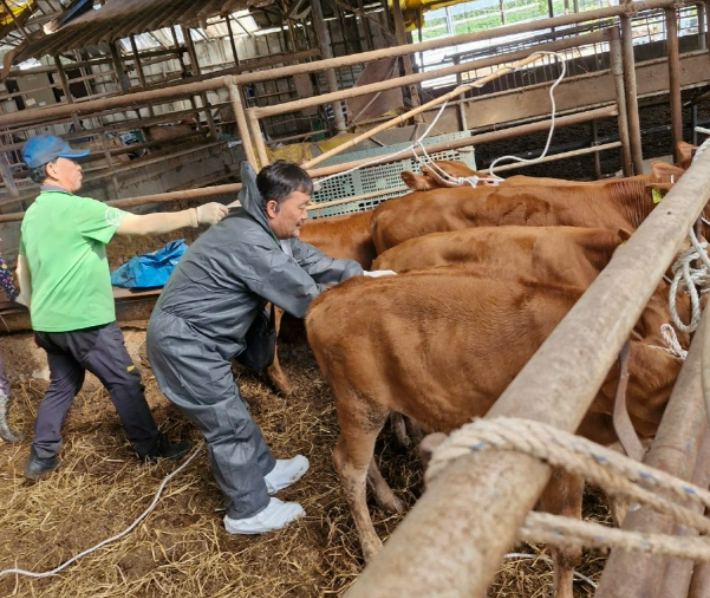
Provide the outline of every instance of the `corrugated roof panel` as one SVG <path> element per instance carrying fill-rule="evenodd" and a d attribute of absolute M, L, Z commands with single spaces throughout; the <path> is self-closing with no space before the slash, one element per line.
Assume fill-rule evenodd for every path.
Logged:
<path fill-rule="evenodd" d="M 222 15 L 255 6 L 270 5 L 274 0 L 179 0 L 108 0 L 101 9 L 89 11 L 68 23 L 52 34 L 24 46 L 16 55 L 14 62 L 19 62 L 32 57 L 36 58 L 90 45 L 96 45 L 101 42 L 108 42 L 173 25 L 197 26 L 207 18 L 214 15 Z"/>

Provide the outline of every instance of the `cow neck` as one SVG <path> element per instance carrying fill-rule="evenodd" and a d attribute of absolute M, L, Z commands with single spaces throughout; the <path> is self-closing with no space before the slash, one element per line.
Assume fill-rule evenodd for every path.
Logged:
<path fill-rule="evenodd" d="M 650 190 L 646 186 L 651 179 L 649 175 L 637 175 L 609 183 L 613 204 L 619 208 L 623 217 L 636 229 L 652 211 L 656 204 L 653 203 Z"/>

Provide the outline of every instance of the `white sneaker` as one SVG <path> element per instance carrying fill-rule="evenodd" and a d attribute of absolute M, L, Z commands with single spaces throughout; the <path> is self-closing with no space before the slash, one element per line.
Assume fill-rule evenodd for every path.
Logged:
<path fill-rule="evenodd" d="M 226 531 L 231 534 L 245 534 L 250 535 L 263 533 L 281 529 L 293 521 L 305 515 L 305 511 L 298 502 L 283 502 L 280 500 L 272 497 L 267 507 L 256 515 L 248 518 L 240 519 L 233 519 L 226 515 L 223 519 Z"/>
<path fill-rule="evenodd" d="M 309 461 L 304 455 L 297 455 L 290 459 L 277 459 L 275 467 L 264 478 L 267 488 L 268 493 L 272 495 L 283 489 L 288 487 L 300 479 L 307 471 L 309 467 Z"/>

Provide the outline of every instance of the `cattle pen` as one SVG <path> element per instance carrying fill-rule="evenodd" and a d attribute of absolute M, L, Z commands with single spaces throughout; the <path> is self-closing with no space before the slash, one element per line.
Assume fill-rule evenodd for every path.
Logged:
<path fill-rule="evenodd" d="M 405 32 L 399 2 L 392 7 L 394 45 L 364 45 L 360 51 L 333 55 L 330 36 L 356 19 L 363 29 L 374 27 L 369 4 L 358 1 L 347 16 L 343 1 L 322 2 L 334 12 L 318 20 L 321 2 L 312 0 L 309 45 L 298 45 L 300 21 L 287 16 L 279 33 L 278 52 L 240 62 L 229 16 L 225 41 L 234 57 L 213 71 L 185 25 L 158 49 L 142 50 L 136 43 L 140 18 L 136 15 L 116 33 L 77 33 L 104 52 L 99 59 L 82 49 L 68 62 L 72 39 L 30 34 L 17 49 L 22 59 L 46 43 L 51 61 L 35 69 L 63 99 L 43 107 L 7 109 L 16 97 L 29 98 L 26 88 L 7 92 L 0 115 L 1 151 L 0 224 L 5 254 L 15 256 L 19 225 L 36 192 L 17 156 L 25 137 L 51 130 L 73 141 L 93 138 L 85 180 L 88 193 L 116 207 L 143 213 L 212 201 L 233 202 L 241 186 L 237 165 L 244 159 L 258 169 L 282 157 L 298 161 L 319 184 L 309 211 L 313 222 L 364 212 L 410 191 L 400 180 L 403 169 L 419 174 L 429 159 L 457 160 L 482 171 L 486 148 L 513 147 L 512 154 L 538 155 L 539 140 L 551 130 L 564 139 L 539 162 L 547 175 L 584 161 L 591 178 L 608 178 L 604 163 L 628 176 L 641 174 L 650 155 L 641 111 L 668 99 L 669 120 L 662 125 L 666 155 L 691 132 L 696 143 L 697 107 L 707 101 L 710 3 L 642 0 L 555 14 L 551 1 L 545 18 L 436 39 Z M 411 509 L 404 517 L 376 510 L 375 524 L 385 548 L 365 565 L 330 459 L 337 426 L 333 396 L 297 325 L 286 326 L 281 360 L 295 389 L 288 398 L 275 393 L 264 377 L 234 366 L 252 412 L 280 455 L 299 450 L 312 459 L 310 479 L 285 495 L 305 505 L 308 515 L 300 525 L 263 540 L 230 537 L 219 526 L 222 509 L 202 451 L 170 481 L 155 510 L 126 537 L 56 575 L 36 579 L 0 574 L 0 592 L 12 596 L 246 596 L 298 598 L 420 596 L 525 598 L 546 593 L 550 575 L 508 591 L 496 581 L 507 551 L 522 544 L 535 547 L 534 569 L 554 543 L 597 550 L 591 575 L 598 583 L 575 588 L 575 596 L 697 598 L 710 595 L 710 569 L 704 524 L 633 505 L 621 531 L 565 527 L 561 521 L 537 519 L 532 509 L 568 445 L 600 464 L 608 455 L 570 438 L 621 352 L 633 326 L 710 200 L 710 153 L 704 151 L 633 234 L 486 415 L 455 432 L 435 451 L 425 487 L 415 451 L 398 448 L 389 429 L 378 445 L 383 471 Z M 176 469 L 166 462 L 149 471 L 132 464 L 98 381 L 90 377 L 69 419 L 68 450 L 57 480 L 32 486 L 21 481 L 25 443 L 0 443 L 0 491 L 7 496 L 8 511 L 0 517 L 4 547 L 0 552 L 0 571 L 18 568 L 46 571 L 131 524 L 149 503 L 162 478 Z M 704 489 L 710 484 L 708 417 L 710 322 L 698 327 L 657 436 L 643 462 Z M 47 378 L 42 352 L 32 344 L 27 309 L 0 301 L 5 356 L 18 394 L 9 411 L 12 425 L 28 433 Z M 198 441 L 200 435 L 160 394 L 145 354 L 145 327 L 158 292 L 115 292 L 118 314 L 131 356 L 142 368 L 150 404 L 166 430 Z M 112 268 L 173 238 L 163 236 L 150 240 L 130 238 L 108 249 Z M 388 59 L 402 65 L 395 75 L 355 85 L 345 76 Z M 399 93 L 400 110 L 358 122 L 357 117 L 389 92 Z M 150 84 L 150 69 L 164 59 L 179 61 L 180 71 Z M 101 91 L 75 98 L 69 85 L 112 77 Z M 639 29 L 662 26 L 664 40 L 641 48 Z M 147 133 L 151 126 L 184 136 L 166 147 Z M 680 36 L 681 10 L 697 19 L 697 34 Z M 126 132 L 146 132 L 140 143 L 124 146 L 115 139 Z M 490 176 L 529 166 L 518 162 L 491 167 Z M 285 81 L 289 91 L 266 93 L 270 85 Z M 493 41 L 501 50 L 487 53 L 476 44 Z M 302 2 L 284 3 L 289 15 L 300 12 Z M 22 80 L 20 71 L 6 63 L 5 75 Z M 628 491 L 629 482 L 617 482 L 610 494 Z M 429 65 L 425 56 L 437 51 L 446 57 Z M 557 79 L 554 113 L 550 106 L 550 88 Z M 160 22 L 155 0 L 148 23 Z M 130 34 L 131 43 L 121 49 L 116 40 Z M 651 475 L 639 465 L 635 477 Z M 318 146 L 322 132 L 334 135 Z M 594 483 L 608 474 L 594 471 Z"/>

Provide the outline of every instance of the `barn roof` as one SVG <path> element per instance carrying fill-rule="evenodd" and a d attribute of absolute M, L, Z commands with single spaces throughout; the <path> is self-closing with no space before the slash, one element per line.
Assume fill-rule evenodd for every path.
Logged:
<path fill-rule="evenodd" d="M 131 35 L 152 31 L 173 25 L 182 25 L 193 27 L 204 25 L 209 17 L 224 16 L 237 11 L 271 4 L 274 0 L 107 0 L 105 5 L 96 10 L 88 10 L 60 27 L 56 32 L 49 34 L 38 31 L 30 41 L 26 41 L 13 51 L 12 63 L 16 63 L 31 58 L 39 58 L 46 55 L 54 55 L 65 51 L 117 40 Z"/>

